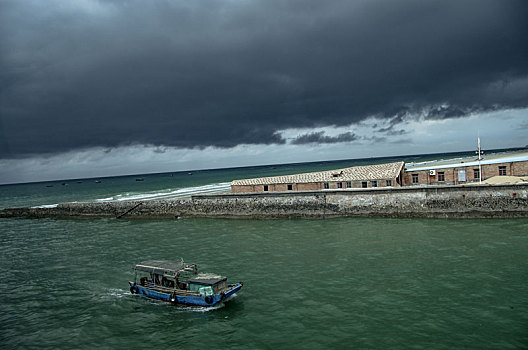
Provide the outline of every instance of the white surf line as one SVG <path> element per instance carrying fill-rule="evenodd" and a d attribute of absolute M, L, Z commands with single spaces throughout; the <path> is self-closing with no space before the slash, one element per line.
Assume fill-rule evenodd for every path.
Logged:
<path fill-rule="evenodd" d="M 55 208 L 59 205 L 57 204 L 52 204 L 48 205 L 44 205 L 34 206 L 30 208 Z"/>
<path fill-rule="evenodd" d="M 168 192 L 145 193 L 131 194 L 118 195 L 111 197 L 99 199 L 96 199 L 96 201 L 101 202 L 124 201 L 139 200 L 150 200 L 163 199 L 176 198 L 189 197 L 194 194 L 198 194 L 218 192 L 224 192 L 230 189 L 230 182 L 225 183 L 212 184 L 206 185 L 193 187 L 183 188 Z"/>

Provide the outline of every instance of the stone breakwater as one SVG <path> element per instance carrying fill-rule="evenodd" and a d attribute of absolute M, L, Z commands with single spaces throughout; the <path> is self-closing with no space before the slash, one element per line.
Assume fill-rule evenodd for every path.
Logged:
<path fill-rule="evenodd" d="M 301 192 L 289 192 L 207 195 L 196 195 L 189 199 L 144 201 L 63 203 L 51 208 L 14 208 L 0 210 L 0 217 L 61 218 L 168 218 L 191 217 L 216 218 L 317 218 L 344 217 L 427 217 L 468 218 L 497 217 L 528 217 L 528 183 L 512 185 L 486 185 L 440 186 L 360 189 L 352 190 L 332 190 Z"/>

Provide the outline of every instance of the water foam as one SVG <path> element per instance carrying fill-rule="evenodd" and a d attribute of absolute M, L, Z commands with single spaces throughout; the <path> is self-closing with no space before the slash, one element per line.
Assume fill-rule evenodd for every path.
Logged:
<path fill-rule="evenodd" d="M 130 192 L 106 198 L 96 199 L 97 202 L 129 201 L 135 201 L 139 200 L 143 201 L 150 200 L 168 199 L 187 198 L 197 194 L 203 194 L 221 192 L 225 192 L 229 190 L 230 186 L 230 182 L 226 182 L 222 183 L 217 183 L 200 186 L 174 189 L 168 189 L 156 192 L 138 193 L 130 193 Z"/>
<path fill-rule="evenodd" d="M 109 289 L 106 295 L 106 296 L 111 297 L 120 298 L 125 297 L 131 295 L 131 294 L 128 290 L 118 289 Z"/>
<path fill-rule="evenodd" d="M 48 205 L 44 205 L 30 207 L 33 208 L 55 208 L 59 205 L 57 204 L 52 204 Z"/>

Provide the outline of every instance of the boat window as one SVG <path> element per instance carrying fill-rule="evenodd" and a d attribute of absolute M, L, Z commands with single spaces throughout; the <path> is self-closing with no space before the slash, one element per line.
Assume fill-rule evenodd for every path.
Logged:
<path fill-rule="evenodd" d="M 157 285 L 161 285 L 162 280 L 162 276 L 158 274 L 152 274 L 152 278 L 153 282 Z"/>
<path fill-rule="evenodd" d="M 173 288 L 175 287 L 175 283 L 174 279 L 170 278 L 168 278 L 164 276 L 163 278 L 162 276 L 162 286 L 169 287 L 169 288 Z"/>
<path fill-rule="evenodd" d="M 207 296 L 212 295 L 214 294 L 213 290 L 211 286 L 207 286 L 199 288 L 199 291 L 200 295 Z"/>
<path fill-rule="evenodd" d="M 139 272 L 141 273 L 137 273 L 136 278 L 136 283 L 138 283 L 145 286 L 146 285 L 150 282 L 151 282 L 151 279 L 150 274 L 143 272 Z"/>
<path fill-rule="evenodd" d="M 214 294 L 212 286 L 205 286 L 197 284 L 190 284 L 190 286 L 189 286 L 191 291 L 199 292 L 202 295 L 210 295 Z"/>

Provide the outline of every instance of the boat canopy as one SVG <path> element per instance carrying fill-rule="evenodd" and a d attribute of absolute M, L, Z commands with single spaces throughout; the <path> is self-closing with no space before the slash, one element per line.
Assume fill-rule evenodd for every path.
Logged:
<path fill-rule="evenodd" d="M 159 260 L 152 260 L 139 263 L 135 265 L 134 270 L 139 271 L 143 271 L 156 274 L 165 275 L 176 275 L 181 272 L 187 271 L 192 272 L 197 272 L 197 268 L 196 264 L 193 264 L 181 262 L 175 262 Z"/>

